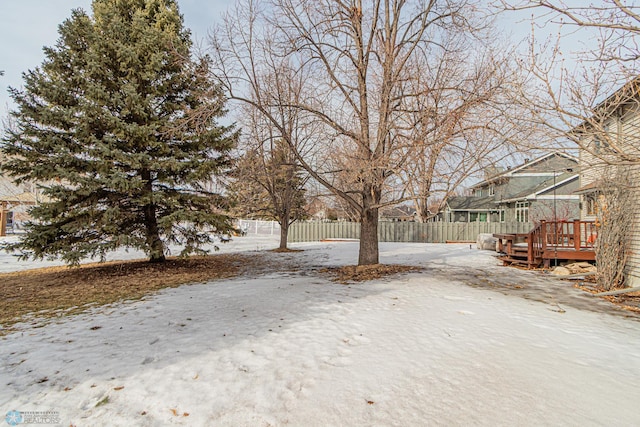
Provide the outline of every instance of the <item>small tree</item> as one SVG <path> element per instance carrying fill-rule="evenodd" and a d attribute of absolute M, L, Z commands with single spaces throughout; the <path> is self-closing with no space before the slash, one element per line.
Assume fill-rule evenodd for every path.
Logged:
<path fill-rule="evenodd" d="M 93 0 L 93 17 L 78 8 L 59 28 L 60 37 L 55 46 L 43 49 L 47 58 L 40 67 L 24 74 L 25 90 L 9 89 L 18 109 L 11 114 L 16 126 L 6 130 L 3 149 L 8 159 L 1 167 L 18 182 L 33 181 L 41 183 L 46 201 L 31 211 L 35 220 L 26 226 L 27 235 L 11 248 L 25 251 L 32 258 L 59 257 L 72 265 L 87 256 L 104 258 L 106 253 L 122 246 L 144 249 L 152 262 L 164 261 L 167 243 L 184 244 L 184 254 L 200 251 L 201 245 L 211 241 L 209 230 L 225 231 L 232 228 L 229 218 L 215 208 L 223 203 L 220 194 L 204 194 L 202 183 L 228 168 L 228 154 L 235 144 L 236 137 L 231 128 L 217 125 L 215 120 L 224 114 L 222 93 L 208 78 L 208 63 L 204 60 L 195 62 L 190 59 L 190 33 L 185 28 L 175 0 Z"/>
<path fill-rule="evenodd" d="M 277 140 L 273 145 L 264 143 L 247 152 L 240 160 L 233 174 L 235 181 L 229 187 L 234 215 L 274 220 L 280 224 L 280 249 L 287 249 L 287 243 L 289 226 L 294 222 L 305 217 L 305 187 L 306 180 L 301 174 L 301 170 L 287 144 L 281 140 Z"/>

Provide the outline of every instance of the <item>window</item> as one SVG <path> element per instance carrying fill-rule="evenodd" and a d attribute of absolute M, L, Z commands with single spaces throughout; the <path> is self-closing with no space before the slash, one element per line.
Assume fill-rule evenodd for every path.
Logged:
<path fill-rule="evenodd" d="M 584 195 L 584 205 L 583 207 L 585 216 L 598 216 L 600 211 L 606 211 L 607 204 L 604 195 L 596 193 L 592 193 Z"/>
<path fill-rule="evenodd" d="M 505 210 L 500 210 L 500 222 L 505 222 L 506 218 Z"/>
<path fill-rule="evenodd" d="M 495 194 L 495 186 L 493 185 L 492 184 L 489 188 L 489 196 L 494 196 Z"/>
<path fill-rule="evenodd" d="M 529 222 L 529 202 L 524 201 L 526 202 L 516 202 L 515 212 L 516 216 L 516 221 L 519 222 Z"/>
<path fill-rule="evenodd" d="M 470 217 L 469 221 L 472 222 L 487 222 L 487 213 L 485 212 L 470 212 Z"/>
<path fill-rule="evenodd" d="M 594 146 L 594 150 L 597 154 L 610 152 L 612 151 L 611 142 L 615 146 L 619 141 L 620 137 L 621 119 L 618 117 L 614 117 L 609 121 L 602 125 L 602 131 L 595 130 L 593 136 Z"/>
<path fill-rule="evenodd" d="M 585 195 L 585 214 L 589 216 L 595 216 L 597 213 L 597 205 L 596 198 L 595 194 L 587 194 L 589 195 Z"/>

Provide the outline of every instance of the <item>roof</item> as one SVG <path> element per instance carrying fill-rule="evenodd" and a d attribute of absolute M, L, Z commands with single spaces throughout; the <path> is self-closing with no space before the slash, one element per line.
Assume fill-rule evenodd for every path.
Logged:
<path fill-rule="evenodd" d="M 405 205 L 396 206 L 388 207 L 381 209 L 381 216 L 388 218 L 401 218 L 413 216 L 416 212 L 414 208 Z"/>
<path fill-rule="evenodd" d="M 573 193 L 578 195 L 582 194 L 585 194 L 597 192 L 599 189 L 599 185 L 597 182 L 593 182 L 581 187 Z"/>
<path fill-rule="evenodd" d="M 531 188 L 529 188 L 518 193 L 510 195 L 502 200 L 504 202 L 508 202 L 526 199 L 527 198 L 531 198 L 549 191 L 564 185 L 579 178 L 579 174 L 576 172 L 566 172 L 553 178 L 548 179 Z"/>
<path fill-rule="evenodd" d="M 597 115 L 602 118 L 611 115 L 617 108 L 633 99 L 637 99 L 640 94 L 640 76 L 637 76 L 626 83 L 606 98 L 592 109 L 593 113 L 591 117 L 584 120 L 570 131 L 579 133 L 584 131 L 591 126 L 592 121 L 590 119 Z"/>
<path fill-rule="evenodd" d="M 4 176 L 0 176 L 0 201 L 18 204 L 35 204 L 36 200 L 35 194 L 34 194 L 15 184 L 14 184 L 12 180 Z"/>
<path fill-rule="evenodd" d="M 578 160 L 572 156 L 562 152 L 558 151 L 554 151 L 530 161 L 524 163 L 518 166 L 499 173 L 492 176 L 472 186 L 471 188 L 476 188 L 481 187 L 487 184 L 497 180 L 503 177 L 510 177 L 524 169 L 531 167 L 554 156 L 562 157 L 578 165 Z M 546 172 L 554 172 L 550 170 Z"/>
<path fill-rule="evenodd" d="M 457 211 L 461 210 L 468 211 L 478 210 L 479 211 L 494 210 L 497 208 L 495 199 L 492 197 L 484 197 L 462 196 L 456 196 L 458 197 L 453 197 L 448 200 L 447 204 L 450 210 Z"/>

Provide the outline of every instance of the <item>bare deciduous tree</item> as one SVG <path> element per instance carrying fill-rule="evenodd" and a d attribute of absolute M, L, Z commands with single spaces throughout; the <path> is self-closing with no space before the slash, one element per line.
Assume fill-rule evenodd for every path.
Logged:
<path fill-rule="evenodd" d="M 499 0 L 499 5 L 508 11 L 533 11 L 533 27 L 528 58 L 521 63 L 530 74 L 531 81 L 538 86 L 535 92 L 521 93 L 522 98 L 529 104 L 531 118 L 547 127 L 557 140 L 562 137 L 572 142 L 580 149 L 599 160 L 603 164 L 640 164 L 640 146 L 629 140 L 630 131 L 622 138 L 618 126 L 612 126 L 612 118 L 635 113 L 639 110 L 638 82 L 640 51 L 637 38 L 640 34 L 640 6 L 626 5 L 618 0 L 603 0 L 594 6 L 555 0 Z M 558 35 L 555 39 L 537 40 L 535 27 L 553 24 L 558 25 Z M 579 34 L 582 39 L 588 39 L 590 43 L 578 44 L 575 40 Z M 572 38 L 571 45 L 567 44 L 568 38 Z"/>
<path fill-rule="evenodd" d="M 435 213 L 429 210 L 432 198 L 441 201 L 440 206 L 469 179 L 477 176 L 490 165 L 495 165 L 517 151 L 523 155 L 522 142 L 534 137 L 535 129 L 522 120 L 523 110 L 513 98 L 514 90 L 524 84 L 522 77 L 510 61 L 510 52 L 502 46 L 499 50 L 494 39 L 490 41 L 479 39 L 472 33 L 455 33 L 442 42 L 439 47 L 428 52 L 423 50 L 411 61 L 417 77 L 407 82 L 407 92 L 416 95 L 407 99 L 406 112 L 406 164 L 399 175 L 405 184 L 403 188 L 414 203 L 419 221 L 426 221 Z"/>
<path fill-rule="evenodd" d="M 358 263 L 362 265 L 378 263 L 377 213 L 381 207 L 397 203 L 405 197 L 402 193 L 392 191 L 405 167 L 410 154 L 417 153 L 406 148 L 414 142 L 407 139 L 407 106 L 421 107 L 412 101 L 423 94 L 411 92 L 412 83 L 423 71 L 412 65 L 425 63 L 415 59 L 423 52 L 436 52 L 453 33 L 481 33 L 483 25 L 477 19 L 480 4 L 474 0 L 428 1 L 384 0 L 275 0 L 267 1 L 247 0 L 228 15 L 224 26 L 212 35 L 212 47 L 218 67 L 217 72 L 232 99 L 250 104 L 268 118 L 296 154 L 297 159 L 312 177 L 357 213 L 362 227 Z M 316 143 L 305 147 L 305 152 L 290 138 L 281 115 L 282 108 L 298 110 L 302 121 L 315 126 Z M 291 80 L 300 87 L 293 93 L 285 89 Z M 429 60 L 434 68 L 440 59 L 435 53 Z"/>
<path fill-rule="evenodd" d="M 240 142 L 243 153 L 239 158 L 233 173 L 233 181 L 229 186 L 229 192 L 231 197 L 233 213 L 240 216 L 272 220 L 276 220 L 280 225 L 280 249 L 287 249 L 288 230 L 291 224 L 305 217 L 305 185 L 308 177 L 303 175 L 300 166 L 289 146 L 278 134 L 273 132 L 274 128 L 262 115 L 250 106 L 245 106 L 246 113 L 241 121 L 246 132 Z"/>

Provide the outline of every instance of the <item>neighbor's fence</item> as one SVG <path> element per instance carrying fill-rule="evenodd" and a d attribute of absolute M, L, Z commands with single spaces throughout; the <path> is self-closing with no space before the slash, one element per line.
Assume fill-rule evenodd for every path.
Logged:
<path fill-rule="evenodd" d="M 245 219 L 237 221 L 237 226 L 242 230 L 246 231 L 247 235 L 280 235 L 280 224 L 276 221 L 252 220 L 243 220 Z"/>
<path fill-rule="evenodd" d="M 470 241 L 476 241 L 478 234 L 485 233 L 528 233 L 534 226 L 530 223 L 488 223 L 484 222 L 464 223 L 454 223 L 436 222 L 428 223 L 406 222 L 380 222 L 378 228 L 379 242 L 402 242 L 435 243 Z M 297 222 L 291 225 L 288 236 L 288 242 L 301 242 L 318 241 L 326 239 L 360 239 L 360 224 L 351 222 L 315 222 Z"/>

